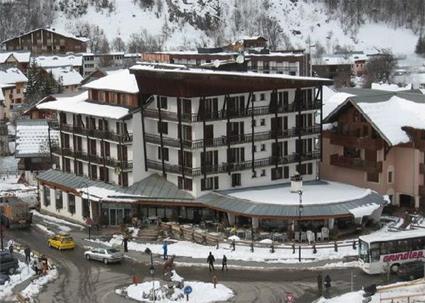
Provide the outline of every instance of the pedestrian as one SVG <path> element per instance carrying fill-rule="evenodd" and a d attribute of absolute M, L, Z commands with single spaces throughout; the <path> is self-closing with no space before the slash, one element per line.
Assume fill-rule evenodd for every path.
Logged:
<path fill-rule="evenodd" d="M 37 264 L 37 269 L 38 275 L 41 275 L 43 272 L 43 263 L 41 258 L 39 258 Z"/>
<path fill-rule="evenodd" d="M 168 259 L 168 245 L 167 241 L 164 241 L 163 244 L 163 259 L 166 260 Z"/>
<path fill-rule="evenodd" d="M 124 252 L 128 252 L 128 238 L 126 234 L 123 239 Z"/>
<path fill-rule="evenodd" d="M 215 259 L 211 252 L 210 251 L 207 259 L 207 263 L 209 264 L 209 271 L 212 272 L 210 271 L 215 271 L 214 265 Z"/>
<path fill-rule="evenodd" d="M 215 288 L 216 288 L 217 280 L 218 280 L 216 275 L 213 275 L 213 279 L 212 280 L 214 287 Z"/>
<path fill-rule="evenodd" d="M 26 246 L 24 250 L 25 257 L 25 261 L 28 265 L 31 261 L 31 250 L 29 246 Z"/>
<path fill-rule="evenodd" d="M 231 245 L 232 247 L 232 251 L 235 251 L 235 239 L 233 239 Z"/>
<path fill-rule="evenodd" d="M 222 263 L 222 270 L 223 272 L 225 267 L 227 272 L 228 271 L 227 262 L 227 258 L 224 254 L 223 256 Z"/>
<path fill-rule="evenodd" d="M 11 255 L 13 255 L 13 253 L 14 247 L 13 242 L 9 244 L 8 248 Z"/>
<path fill-rule="evenodd" d="M 329 293 L 331 285 L 331 279 L 328 273 L 325 277 L 324 282 L 325 280 L 325 297 L 328 298 L 329 298 Z"/>

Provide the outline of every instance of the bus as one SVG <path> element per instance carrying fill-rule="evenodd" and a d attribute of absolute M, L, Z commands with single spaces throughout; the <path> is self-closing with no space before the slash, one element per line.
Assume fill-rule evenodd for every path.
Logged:
<path fill-rule="evenodd" d="M 385 273 L 389 270 L 395 273 L 398 271 L 400 264 L 416 261 L 425 261 L 425 229 L 410 229 L 412 230 L 386 231 L 380 231 L 359 237 L 359 259 L 360 265 L 363 271 L 369 274 L 376 274 Z"/>

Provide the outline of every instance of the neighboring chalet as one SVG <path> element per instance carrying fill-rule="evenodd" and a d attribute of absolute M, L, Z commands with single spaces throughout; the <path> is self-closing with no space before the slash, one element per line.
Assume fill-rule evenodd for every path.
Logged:
<path fill-rule="evenodd" d="M 94 72 L 99 68 L 128 68 L 136 63 L 141 58 L 141 54 L 136 53 L 132 54 L 133 53 L 115 52 L 109 53 L 85 53 L 81 54 L 83 58 L 83 71 L 82 75 L 85 78 Z"/>
<path fill-rule="evenodd" d="M 33 58 L 33 62 L 38 66 L 46 70 L 54 68 L 67 68 L 71 67 L 75 70 L 81 75 L 83 75 L 83 58 L 81 55 L 77 55 L 71 54 L 73 55 L 64 55 L 42 56 L 38 56 Z"/>
<path fill-rule="evenodd" d="M 46 73 L 51 73 L 58 86 L 63 93 L 74 92 L 78 91 L 83 80 L 83 78 L 80 73 L 75 70 L 74 68 L 70 67 L 58 67 L 56 68 L 50 68 L 46 69 Z"/>
<path fill-rule="evenodd" d="M 3 104 L 3 115 L 0 119 L 14 120 L 15 116 L 15 112 L 20 105 L 24 103 L 25 99 L 24 93 L 28 79 L 18 68 L 13 68 L 1 69 L 0 67 L 0 89 L 2 92 L 4 99 Z"/>
<path fill-rule="evenodd" d="M 265 38 L 261 36 L 256 36 L 250 37 L 246 36 L 248 37 L 243 37 L 237 41 L 230 44 L 224 47 L 227 50 L 239 52 L 249 49 L 263 49 L 267 47 L 267 42 L 269 41 Z"/>
<path fill-rule="evenodd" d="M 31 56 L 31 52 L 0 52 L 0 68 L 3 67 L 16 67 L 21 70 L 24 74 L 26 74 L 29 66 Z"/>
<path fill-rule="evenodd" d="M 312 66 L 313 74 L 322 77 L 333 79 L 336 87 L 350 87 L 352 74 L 352 70 L 353 66 L 351 60 L 338 56 L 328 56 L 320 60 L 316 60 Z"/>
<path fill-rule="evenodd" d="M 1 43 L 7 51 L 15 51 L 19 50 L 24 51 L 31 51 L 32 55 L 43 54 L 65 54 L 69 52 L 77 53 L 79 52 L 87 52 L 87 43 L 89 39 L 82 37 L 78 37 L 68 33 L 57 30 L 53 28 L 39 28 L 6 40 Z"/>
<path fill-rule="evenodd" d="M 324 100 L 328 107 L 323 123 L 330 123 L 323 133 L 323 156 L 321 168 L 321 176 L 328 179 L 373 189 L 379 193 L 388 196 L 392 204 L 404 207 L 425 208 L 425 96 L 414 91 L 398 91 L 394 92 L 362 89 L 345 89 Z"/>

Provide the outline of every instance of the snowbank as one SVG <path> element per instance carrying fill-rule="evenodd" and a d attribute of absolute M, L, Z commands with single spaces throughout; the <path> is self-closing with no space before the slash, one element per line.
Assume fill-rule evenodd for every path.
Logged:
<path fill-rule="evenodd" d="M 54 280 L 58 277 L 58 273 L 56 268 L 49 270 L 47 274 L 45 276 L 41 276 L 38 278 L 32 281 L 21 293 L 24 297 L 31 298 L 33 298 L 38 295 L 41 291 L 44 285 Z M 33 300 L 30 301 L 33 302 Z"/>
<path fill-rule="evenodd" d="M 10 276 L 10 281 L 8 282 L 4 285 L 0 285 L 0 302 L 3 302 L 12 299 L 12 296 L 14 299 L 13 289 L 19 284 L 23 282 L 32 277 L 35 273 L 32 269 L 23 262 L 19 262 L 19 270 L 18 268 L 19 273 Z"/>

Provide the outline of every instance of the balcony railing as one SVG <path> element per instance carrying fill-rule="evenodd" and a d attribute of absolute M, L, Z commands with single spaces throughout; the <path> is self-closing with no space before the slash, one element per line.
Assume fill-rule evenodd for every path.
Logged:
<path fill-rule="evenodd" d="M 202 149 L 205 143 L 206 148 L 231 145 L 248 143 L 252 142 L 252 133 L 247 134 L 243 134 L 227 136 L 223 136 L 215 138 L 200 139 L 192 141 L 190 140 L 183 140 L 183 144 L 184 148 L 193 149 Z M 254 142 L 266 141 L 277 138 L 280 139 L 300 136 L 312 135 L 320 133 L 320 126 L 312 126 L 301 129 L 293 128 L 285 130 L 274 131 L 270 131 L 254 133 Z M 171 147 L 180 148 L 180 140 L 175 138 L 170 138 L 163 135 L 163 145 Z M 159 135 L 149 134 L 145 135 L 146 142 L 161 145 L 161 139 Z"/>
<path fill-rule="evenodd" d="M 377 139 L 365 137 L 358 137 L 340 134 L 338 133 L 332 133 L 328 136 L 330 136 L 330 143 L 334 145 L 344 146 L 349 147 L 353 147 L 362 149 L 366 148 L 368 149 L 379 150 L 383 148 L 384 147 L 384 143 L 381 139 Z"/>
<path fill-rule="evenodd" d="M 56 125 L 52 124 L 52 128 L 59 130 L 59 129 L 65 132 L 73 133 L 86 136 L 117 142 L 127 143 L 132 142 L 133 138 L 133 134 L 130 133 L 126 134 L 120 134 L 113 132 L 104 130 L 83 128 L 79 126 L 75 126 L 67 124 Z"/>
<path fill-rule="evenodd" d="M 115 159 L 108 157 L 103 157 L 98 155 L 88 154 L 87 152 L 79 151 L 74 151 L 69 148 L 63 148 L 61 151 L 60 147 L 52 147 L 52 153 L 69 157 L 75 158 L 82 161 L 94 163 L 100 165 L 104 165 L 113 168 L 119 167 L 125 170 L 131 170 L 133 167 L 133 162 L 128 160 L 121 160 Z"/>
<path fill-rule="evenodd" d="M 333 165 L 348 168 L 365 171 L 369 173 L 381 173 L 382 171 L 382 162 L 369 161 L 351 157 L 343 156 L 336 154 L 334 154 L 330 156 L 330 164 Z"/>
<path fill-rule="evenodd" d="M 202 116 L 202 113 L 192 114 L 182 114 L 181 120 L 184 122 L 202 122 L 203 120 L 207 121 L 222 120 L 237 118 L 249 117 L 253 114 L 254 116 L 263 115 L 274 114 L 276 110 L 279 113 L 284 113 L 297 112 L 299 109 L 296 103 L 292 103 L 285 106 L 280 106 L 276 109 L 271 105 L 244 109 L 242 110 L 222 110 L 214 112 L 209 112 Z M 161 119 L 171 121 L 179 121 L 177 113 L 175 112 L 161 110 Z M 302 111 L 315 110 L 320 109 L 320 103 L 310 102 L 302 102 L 300 110 Z M 144 116 L 152 118 L 159 118 L 159 111 L 156 109 L 152 109 L 144 109 Z"/>
<path fill-rule="evenodd" d="M 241 162 L 230 162 L 214 165 L 207 165 L 195 168 L 187 167 L 183 167 L 180 165 L 173 165 L 168 163 L 164 163 L 164 171 L 181 175 L 184 169 L 185 176 L 199 176 L 203 174 L 214 174 L 231 172 L 236 171 L 240 171 L 256 168 L 277 165 L 282 165 L 291 163 L 295 163 L 299 161 L 306 161 L 318 159 L 320 158 L 320 154 L 318 151 L 314 151 L 300 156 L 297 154 L 293 154 L 285 156 L 270 157 L 258 159 L 252 160 Z M 147 160 L 147 167 L 151 169 L 162 171 L 162 161 Z"/>

